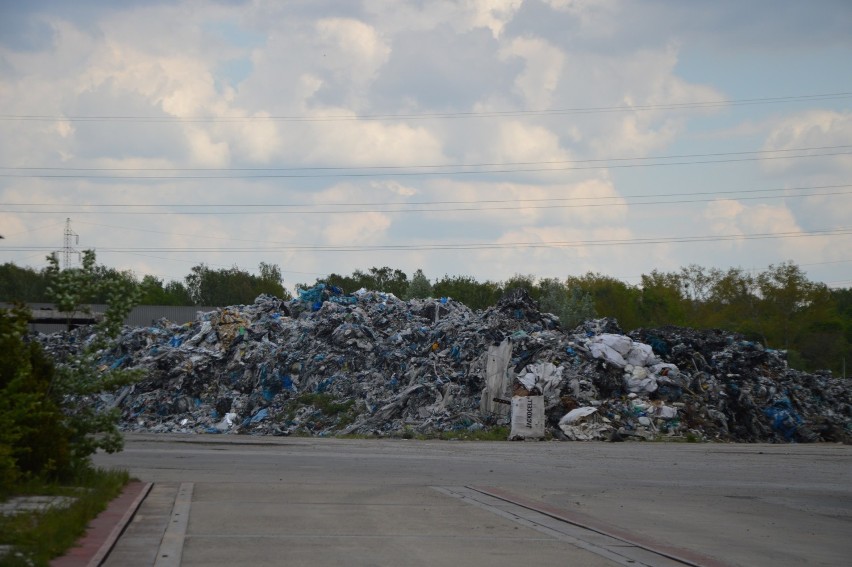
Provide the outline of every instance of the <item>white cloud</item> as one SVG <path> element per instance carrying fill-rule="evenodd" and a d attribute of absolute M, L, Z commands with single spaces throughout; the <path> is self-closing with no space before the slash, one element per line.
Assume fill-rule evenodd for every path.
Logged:
<path fill-rule="evenodd" d="M 560 148 L 560 143 L 557 134 L 543 126 L 531 125 L 516 121 L 501 122 L 498 128 L 497 137 L 491 141 L 490 148 L 495 159 L 511 162 L 541 162 L 565 160 L 570 157 L 569 153 Z"/>
<path fill-rule="evenodd" d="M 759 239 L 755 240 L 737 239 L 718 243 L 717 249 L 733 251 L 740 250 L 748 250 L 754 266 L 761 267 L 791 258 L 804 259 L 803 264 L 821 258 L 832 257 L 837 251 L 832 249 L 832 240 L 822 237 L 797 236 L 807 231 L 800 226 L 793 211 L 785 205 L 772 205 L 766 204 L 748 205 L 735 201 L 718 201 L 707 206 L 704 214 L 712 233 L 721 236 L 742 236 L 790 233 L 788 238 Z"/>
<path fill-rule="evenodd" d="M 322 236 L 327 245 L 338 246 L 355 245 L 377 243 L 384 235 L 391 224 L 390 217 L 381 213 L 372 212 L 368 213 L 343 215 L 336 215 L 334 220 L 323 227 Z"/>
<path fill-rule="evenodd" d="M 392 35 L 414 31 L 430 30 L 442 25 L 449 25 L 457 32 L 462 33 L 478 28 L 487 28 L 494 37 L 498 37 L 523 3 L 523 0 L 433 0 L 421 3 L 401 2 L 397 0 L 372 0 L 364 5 L 364 11 L 381 24 L 382 28 Z"/>
<path fill-rule="evenodd" d="M 191 154 L 191 163 L 194 165 L 200 165 L 208 167 L 224 167 L 228 165 L 230 161 L 230 151 L 227 142 L 223 141 L 217 141 L 204 129 L 190 126 L 185 128 L 185 134 L 189 143 Z"/>
<path fill-rule="evenodd" d="M 487 27 L 492 33 L 495 38 L 501 35 L 505 26 L 512 18 L 522 4 L 524 0 L 468 0 L 467 5 L 473 12 L 471 20 L 474 27 Z"/>
<path fill-rule="evenodd" d="M 371 83 L 379 70 L 386 62 L 390 53 L 390 49 L 372 26 L 358 20 L 338 18 L 320 19 L 316 24 L 318 48 L 322 50 L 322 58 L 317 58 L 317 62 L 322 68 L 330 70 L 333 75 L 350 89 L 359 93 Z"/>
<path fill-rule="evenodd" d="M 310 163 L 337 163 L 343 165 L 354 165 L 369 166 L 427 164 L 440 163 L 444 160 L 441 150 L 441 142 L 427 128 L 399 123 L 386 123 L 375 121 L 353 121 L 331 122 L 324 127 L 313 130 L 306 136 L 289 140 L 292 145 L 288 149 Z M 313 116 L 344 116 L 349 113 L 342 109 L 330 109 L 322 113 L 318 112 Z"/>
<path fill-rule="evenodd" d="M 370 187 L 404 197 L 411 197 L 416 195 L 420 192 L 414 187 L 407 185 L 395 180 L 384 180 L 380 181 L 374 181 L 370 182 Z"/>
<path fill-rule="evenodd" d="M 537 110 L 552 108 L 554 94 L 559 84 L 565 57 L 562 51 L 541 38 L 530 38 L 521 37 L 513 39 L 501 52 L 500 56 L 505 59 L 513 57 L 523 58 L 525 64 L 524 71 L 515 78 L 515 86 L 522 95 L 525 108 Z"/>
<path fill-rule="evenodd" d="M 848 148 L 831 149 L 832 146 L 848 145 L 852 137 L 852 112 L 838 112 L 823 110 L 811 110 L 788 116 L 777 122 L 768 134 L 763 145 L 763 150 L 793 150 L 801 148 L 830 148 L 825 150 L 815 150 L 810 153 L 825 153 L 846 152 Z M 797 172 L 824 175 L 827 167 L 831 169 L 831 173 L 847 176 L 852 172 L 852 156 L 847 154 L 823 158 L 806 160 L 796 159 L 781 159 L 764 161 L 764 167 L 771 172 Z M 796 155 L 804 152 L 790 152 L 790 155 Z"/>
<path fill-rule="evenodd" d="M 77 217 L 115 226 L 86 233 L 91 242 L 130 246 L 229 246 L 227 235 L 260 248 L 271 242 L 342 244 L 583 241 L 644 236 L 671 238 L 708 233 L 721 235 L 829 228 L 848 225 L 848 195 L 737 201 L 735 195 L 707 206 L 686 204 L 627 206 L 628 197 L 646 194 L 842 184 L 852 171 L 849 156 L 674 168 L 572 169 L 600 164 L 583 160 L 691 153 L 845 145 L 852 136 L 848 99 L 812 102 L 810 111 L 758 105 L 709 110 L 584 111 L 533 115 L 526 110 L 657 106 L 751 96 L 730 88 L 752 86 L 705 72 L 694 56 L 710 42 L 734 41 L 750 29 L 702 29 L 703 16 L 687 24 L 687 9 L 617 2 L 437 0 L 433 2 L 206 3 L 193 1 L 87 10 L 86 17 L 41 16 L 51 31 L 38 46 L 22 50 L 0 37 L 0 105 L 8 115 L 205 116 L 235 120 L 164 123 L 57 121 L 0 121 L 0 153 L 4 167 L 106 167 L 175 176 L 171 168 L 236 168 L 220 180 L 148 181 L 0 178 L 0 200 L 55 203 L 55 217 L 2 212 L 2 233 L 63 222 L 77 203 L 209 205 L 463 201 L 454 211 L 323 215 L 159 215 Z M 177 261 L 116 254 L 104 256 L 124 265 L 166 273 L 183 272 L 197 262 L 255 268 L 259 261 L 281 261 L 294 271 L 342 273 L 374 264 L 425 269 L 432 275 L 468 273 L 482 279 L 503 279 L 517 272 L 560 277 L 591 270 L 622 277 L 693 263 L 759 266 L 791 258 L 815 262 L 838 255 L 844 240 L 795 239 L 639 246 L 589 246 L 491 251 L 339 254 L 248 252 L 160 253 Z M 561 171 L 458 174 L 387 176 L 411 170 L 383 169 L 374 177 L 364 167 L 428 165 L 493 163 L 492 169 L 525 169 L 504 164 L 553 162 Z M 442 118 L 358 120 L 358 115 L 448 113 Z M 24 233 L 29 242 L 61 247 L 61 226 L 53 233 Z M 738 12 L 730 7 L 708 5 L 701 14 L 716 24 Z M 281 168 L 283 177 L 245 180 L 257 167 Z M 767 15 L 769 29 L 786 29 L 776 13 Z M 515 112 L 510 116 L 467 116 L 468 112 Z M 479 210 L 487 200 L 504 201 L 501 209 Z M 781 59 L 766 49 L 763 60 L 778 65 Z M 807 47 L 808 31 L 790 40 Z M 761 52 L 741 42 L 729 48 Z M 340 169 L 294 171 L 308 166 Z M 823 87 L 806 83 L 810 93 Z M 811 61 L 827 53 L 814 50 Z"/>
<path fill-rule="evenodd" d="M 582 0 L 544 0 L 555 10 L 567 13 L 576 18 L 584 28 L 592 33 L 604 36 L 611 36 L 618 20 L 619 2 L 615 0 L 596 0 L 592 1 Z"/>

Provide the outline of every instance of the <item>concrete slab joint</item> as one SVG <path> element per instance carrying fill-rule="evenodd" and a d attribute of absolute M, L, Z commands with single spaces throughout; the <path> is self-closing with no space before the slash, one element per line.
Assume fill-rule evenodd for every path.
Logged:
<path fill-rule="evenodd" d="M 168 524 L 159 547 L 154 567 L 176 567 L 180 565 L 190 512 L 194 483 L 182 483 L 179 488 Z"/>

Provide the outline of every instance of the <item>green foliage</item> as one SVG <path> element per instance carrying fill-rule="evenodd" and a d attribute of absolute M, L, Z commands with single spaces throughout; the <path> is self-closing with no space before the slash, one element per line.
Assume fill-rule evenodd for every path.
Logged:
<path fill-rule="evenodd" d="M 534 275 L 528 275 L 516 274 L 500 286 L 502 295 L 510 291 L 517 289 L 525 289 L 533 300 L 539 301 L 541 296 L 541 290 L 536 284 L 536 279 Z"/>
<path fill-rule="evenodd" d="M 150 275 L 145 275 L 139 285 L 140 295 L 139 304 L 146 305 L 187 306 L 193 304 L 192 298 L 183 283 L 176 281 L 170 281 L 164 284 L 162 280 Z"/>
<path fill-rule="evenodd" d="M 571 328 L 585 320 L 600 316 L 614 317 L 625 330 L 666 325 L 724 329 L 742 333 L 774 348 L 788 348 L 791 366 L 807 370 L 829 368 L 838 372 L 852 360 L 852 290 L 833 290 L 808 280 L 804 272 L 790 261 L 753 275 L 739 267 L 726 270 L 691 265 L 674 272 L 656 271 L 641 276 L 640 285 L 631 285 L 611 277 L 595 273 L 569 277 L 564 281 L 517 274 L 505 282 L 479 281 L 469 275 L 445 276 L 431 284 L 420 269 L 409 280 L 403 271 L 386 266 L 354 271 L 349 277 L 335 274 L 316 280 L 351 292 L 361 288 L 392 293 L 401 298 L 450 297 L 475 310 L 493 306 L 508 289 L 524 288 L 543 310 L 557 314 L 565 328 Z M 132 274 L 94 265 L 94 257 L 84 255 L 81 269 L 60 271 L 55 260 L 42 273 L 8 264 L 0 267 L 0 300 L 23 299 L 30 301 L 45 300 L 48 291 L 56 297 L 59 305 L 83 311 L 88 302 L 109 302 L 111 297 L 128 295 L 135 282 Z M 274 264 L 260 263 L 258 276 L 239 269 L 214 270 L 202 264 L 194 267 L 183 283 L 173 281 L 166 284 L 152 276 L 145 276 L 138 285 L 142 303 L 168 305 L 226 305 L 250 303 L 263 292 L 289 300 L 290 296 L 282 287 L 281 270 Z M 313 284 L 299 284 L 300 288 L 311 288 Z"/>
<path fill-rule="evenodd" d="M 558 316 L 563 327 L 568 328 L 575 326 L 569 305 L 569 291 L 561 282 L 554 278 L 547 278 L 540 281 L 538 287 L 540 291 L 539 305 L 542 311 L 554 314 Z"/>
<path fill-rule="evenodd" d="M 11 545 L 11 552 L 1 560 L 3 565 L 47 566 L 53 558 L 59 556 L 72 546 L 85 532 L 90 521 L 106 508 L 110 501 L 120 494 L 122 487 L 130 480 L 127 471 L 110 471 L 89 469 L 81 472 L 62 485 L 53 483 L 47 484 L 31 481 L 21 486 L 20 493 L 29 494 L 65 496 L 72 499 L 68 507 L 53 507 L 45 510 L 0 516 L 0 545 Z"/>
<path fill-rule="evenodd" d="M 392 434 L 393 437 L 409 440 L 442 440 L 465 441 L 507 441 L 509 437 L 510 431 L 509 427 L 499 426 L 472 430 L 465 428 L 453 431 L 439 431 L 417 432 L 410 426 L 404 426 L 403 429 Z M 343 437 L 354 437 L 352 436 L 340 436 Z"/>
<path fill-rule="evenodd" d="M 4 481 L 3 490 L 8 492 L 14 482 L 34 478 L 66 479 L 90 468 L 90 455 L 100 448 L 111 453 L 122 448 L 122 438 L 117 428 L 118 414 L 114 411 L 96 411 L 90 403 L 92 397 L 117 388 L 135 379 L 137 374 L 119 369 L 108 369 L 101 366 L 100 353 L 118 333 L 137 296 L 137 287 L 132 279 L 96 267 L 94 251 L 85 251 L 81 268 L 60 270 L 55 255 L 48 258 L 49 290 L 58 309 L 69 313 L 85 311 L 85 301 L 97 296 L 103 297 L 109 302 L 103 319 L 95 328 L 94 337 L 80 354 L 71 356 L 55 367 L 37 344 L 26 339 L 26 329 L 29 313 L 22 308 L 0 314 L 0 439 L 0 477 Z"/>
<path fill-rule="evenodd" d="M 682 284 L 679 274 L 672 273 L 666 274 L 654 270 L 648 275 L 641 275 L 641 297 L 640 312 L 645 326 L 654 327 L 668 324 L 683 325 L 687 324 L 685 311 L 686 303 L 685 298 L 682 292 Z"/>
<path fill-rule="evenodd" d="M 48 265 L 44 272 L 47 282 L 46 294 L 49 301 L 55 304 L 57 310 L 68 313 L 70 317 L 76 314 L 91 312 L 87 304 L 96 303 L 112 304 L 117 296 L 121 296 L 133 303 L 137 303 L 139 290 L 135 277 L 129 272 L 124 272 L 96 265 L 96 256 L 94 250 L 87 250 L 82 253 L 81 267 L 75 268 L 60 269 L 59 261 L 55 253 L 47 257 Z"/>
<path fill-rule="evenodd" d="M 541 310 L 557 315 L 563 328 L 570 329 L 575 327 L 585 321 L 596 317 L 594 303 L 590 294 L 578 288 L 569 289 L 562 283 L 555 279 L 544 279 L 539 282 L 538 286 L 541 291 L 540 304 Z"/>
<path fill-rule="evenodd" d="M 726 271 L 689 266 L 678 273 L 660 273 L 655 271 L 642 277 L 641 296 L 641 313 L 646 327 L 670 324 L 702 328 L 722 328 L 756 338 L 768 347 L 787 349 L 789 365 L 806 371 L 826 368 L 841 371 L 844 358 L 850 356 L 850 313 L 837 302 L 844 296 L 843 290 L 831 291 L 823 284 L 811 282 L 797 265 L 787 261 L 754 276 L 739 268 L 732 268 Z M 623 327 L 632 329 L 619 317 Z"/>
<path fill-rule="evenodd" d="M 46 271 L 49 282 L 47 293 L 57 310 L 68 314 L 68 329 L 71 329 L 70 319 L 77 313 L 90 313 L 90 309 L 86 304 L 91 303 L 94 295 L 95 267 L 95 254 L 92 250 L 88 250 L 83 253 L 80 268 L 60 270 L 58 256 L 54 253 L 47 257 L 48 267 Z"/>
<path fill-rule="evenodd" d="M 438 434 L 437 438 L 443 440 L 485 441 L 507 441 L 511 430 L 507 427 L 501 426 L 495 426 L 493 427 L 480 429 L 472 431 L 467 429 L 456 431 L 443 431 Z"/>
<path fill-rule="evenodd" d="M 260 275 L 253 275 L 235 266 L 231 268 L 215 270 L 210 268 L 203 263 L 193 267 L 190 273 L 185 278 L 185 289 L 192 303 L 196 305 L 223 306 L 252 303 L 260 294 L 266 294 L 287 300 L 291 299 L 290 294 L 283 288 L 280 268 L 276 265 L 261 262 L 259 267 Z"/>
<path fill-rule="evenodd" d="M 350 277 L 333 273 L 324 278 L 318 278 L 314 284 L 298 284 L 297 287 L 301 289 L 308 289 L 317 284 L 322 283 L 340 288 L 346 293 L 351 293 L 362 288 L 373 291 L 391 293 L 400 298 L 404 297 L 410 285 L 407 276 L 403 271 L 385 266 L 380 268 L 372 267 L 366 272 L 359 270 L 355 270 Z"/>
<path fill-rule="evenodd" d="M 354 405 L 354 400 L 350 400 L 340 403 L 335 401 L 334 397 L 329 394 L 323 393 L 304 393 L 299 395 L 295 400 L 298 405 L 308 406 L 312 406 L 324 413 L 325 415 L 330 416 L 349 411 Z"/>
<path fill-rule="evenodd" d="M 438 297 L 449 297 L 466 305 L 473 310 L 485 309 L 498 301 L 502 294 L 500 285 L 494 282 L 488 281 L 480 283 L 475 278 L 468 276 L 453 276 L 445 275 L 442 279 L 437 281 L 433 286 L 433 296 Z"/>
<path fill-rule="evenodd" d="M 72 465 L 71 436 L 58 400 L 50 393 L 55 374 L 53 366 L 38 344 L 24 340 L 29 313 L 19 306 L 11 311 L 0 310 L 0 482 L 0 495 L 8 494 L 16 482 L 35 477 L 48 477 L 66 474 Z"/>
<path fill-rule="evenodd" d="M 617 279 L 591 272 L 582 276 L 566 278 L 566 286 L 570 289 L 577 290 L 581 293 L 587 294 L 593 299 L 595 312 L 600 316 L 615 317 L 623 328 L 628 329 L 638 328 L 647 325 L 640 312 L 641 298 L 641 290 Z"/>
<path fill-rule="evenodd" d="M 164 285 L 162 280 L 150 275 L 145 275 L 139 285 L 139 289 L 140 293 L 139 304 L 144 305 L 156 305 L 179 306 L 191 305 L 192 302 L 188 292 L 181 282 L 171 281 Z"/>
<path fill-rule="evenodd" d="M 0 264 L 0 301 L 11 302 L 47 302 L 47 279 L 44 272 L 38 272 L 29 268 L 19 267 L 11 263 Z"/>
<path fill-rule="evenodd" d="M 432 296 L 432 285 L 421 269 L 417 269 L 414 274 L 410 283 L 403 297 L 406 301 L 414 298 L 425 299 Z"/>

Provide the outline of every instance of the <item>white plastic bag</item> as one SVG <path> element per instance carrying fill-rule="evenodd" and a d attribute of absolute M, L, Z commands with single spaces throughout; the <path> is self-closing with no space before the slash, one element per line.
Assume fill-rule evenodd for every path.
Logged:
<path fill-rule="evenodd" d="M 533 439 L 542 439 L 544 436 L 545 414 L 544 409 L 544 396 L 514 396 L 512 399 L 512 410 L 510 439 L 514 440 Z"/>

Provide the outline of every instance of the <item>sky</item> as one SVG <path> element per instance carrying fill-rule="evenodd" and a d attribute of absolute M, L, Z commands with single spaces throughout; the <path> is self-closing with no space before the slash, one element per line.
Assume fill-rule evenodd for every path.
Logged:
<path fill-rule="evenodd" d="M 643 0 L 323 1 L 0 1 L 0 262 L 42 269 L 47 254 L 65 249 L 67 227 L 74 250 L 93 249 L 104 266 L 179 281 L 201 262 L 214 269 L 237 267 L 256 274 L 261 261 L 280 265 L 286 288 L 331 274 L 390 265 L 411 275 L 419 268 L 433 281 L 449 274 L 503 282 L 517 273 L 561 279 L 595 272 L 637 285 L 642 274 L 677 271 L 689 265 L 760 272 L 786 261 L 797 263 L 810 279 L 838 289 L 852 285 L 852 2 L 780 0 L 697 2 Z"/>

